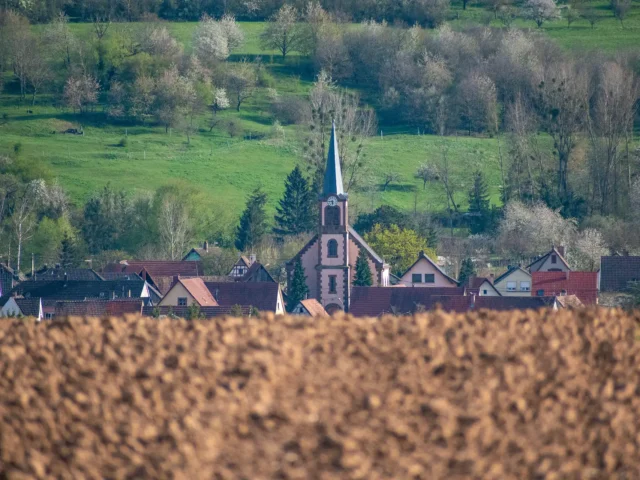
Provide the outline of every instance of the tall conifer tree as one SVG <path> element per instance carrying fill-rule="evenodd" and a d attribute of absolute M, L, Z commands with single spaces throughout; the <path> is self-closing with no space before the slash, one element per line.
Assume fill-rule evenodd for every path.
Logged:
<path fill-rule="evenodd" d="M 470 234 L 476 234 L 483 233 L 490 229 L 492 221 L 492 213 L 490 207 L 490 199 L 486 182 L 482 173 L 478 171 L 474 175 L 474 180 L 473 185 L 469 193 L 469 207 L 468 211 L 471 215 L 470 226 Z"/>
<path fill-rule="evenodd" d="M 299 257 L 295 263 L 292 279 L 287 291 L 290 311 L 296 307 L 300 301 L 305 299 L 309 292 L 308 285 L 307 287 L 305 272 Z"/>
<path fill-rule="evenodd" d="M 241 217 L 236 236 L 235 245 L 238 250 L 243 251 L 251 250 L 260 244 L 267 232 L 266 216 L 264 207 L 267 200 L 267 195 L 258 187 L 252 192 L 247 201 L 246 207 Z"/>
<path fill-rule="evenodd" d="M 61 243 L 60 260 L 59 262 L 61 267 L 66 268 L 76 267 L 79 262 L 77 249 L 74 241 L 66 232 Z"/>
<path fill-rule="evenodd" d="M 315 200 L 312 191 L 308 182 L 304 177 L 299 167 L 300 166 L 296 166 L 293 171 L 289 174 L 285 182 L 285 190 L 283 198 L 279 202 L 279 206 L 276 207 L 277 213 L 275 217 L 276 225 L 274 232 L 279 235 L 296 235 L 314 230 L 315 222 L 315 217 L 314 212 Z"/>
<path fill-rule="evenodd" d="M 459 283 L 462 287 L 468 279 L 476 275 L 476 271 L 475 266 L 470 258 L 465 258 L 462 262 L 458 280 Z"/>
<path fill-rule="evenodd" d="M 353 286 L 372 286 L 373 280 L 370 268 L 367 259 L 367 257 L 363 250 L 360 250 L 356 263 L 355 268 L 355 274 L 353 282 Z"/>

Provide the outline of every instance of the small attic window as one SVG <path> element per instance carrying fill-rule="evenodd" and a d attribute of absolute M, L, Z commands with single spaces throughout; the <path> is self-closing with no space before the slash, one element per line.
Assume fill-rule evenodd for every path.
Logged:
<path fill-rule="evenodd" d="M 557 262 L 557 257 L 555 254 L 551 256 L 551 262 L 552 264 L 556 264 Z"/>

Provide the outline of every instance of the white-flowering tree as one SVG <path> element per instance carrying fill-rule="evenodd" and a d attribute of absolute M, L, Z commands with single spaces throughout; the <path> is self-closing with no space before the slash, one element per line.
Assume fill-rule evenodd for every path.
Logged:
<path fill-rule="evenodd" d="M 99 83 L 92 75 L 86 75 L 74 76 L 68 78 L 64 88 L 64 97 L 65 103 L 75 111 L 82 113 L 87 112 L 91 107 L 97 103 L 98 99 Z"/>
<path fill-rule="evenodd" d="M 542 204 L 526 205 L 517 201 L 512 201 L 506 205 L 503 219 L 499 227 L 498 241 L 502 249 L 514 256 L 522 258 L 531 257 L 549 250 L 552 245 L 567 245 L 573 242 L 576 235 L 576 224 L 574 220 L 563 218 L 558 211 L 553 210 Z"/>
<path fill-rule="evenodd" d="M 527 0 L 524 6 L 523 10 L 525 18 L 527 18 L 534 21 L 539 29 L 545 22 L 560 18 L 560 12 L 555 0 Z"/>
<path fill-rule="evenodd" d="M 194 33 L 193 42 L 193 46 L 195 54 L 202 64 L 209 66 L 218 61 L 224 60 L 228 58 L 231 52 L 241 46 L 244 40 L 244 36 L 242 31 L 236 23 L 233 17 L 225 16 L 219 21 L 205 15 L 198 25 Z"/>
<path fill-rule="evenodd" d="M 608 254 L 608 249 L 601 232 L 593 228 L 587 228 L 579 233 L 573 246 L 569 251 L 569 261 L 573 268 L 577 270 L 590 271 L 597 271 L 600 266 L 600 261 L 601 257 Z"/>
<path fill-rule="evenodd" d="M 284 4 L 271 18 L 261 37 L 263 48 L 276 50 L 280 52 L 283 59 L 292 51 L 302 49 L 305 43 L 305 35 L 302 26 L 299 22 L 299 15 L 297 10 L 292 5 Z"/>

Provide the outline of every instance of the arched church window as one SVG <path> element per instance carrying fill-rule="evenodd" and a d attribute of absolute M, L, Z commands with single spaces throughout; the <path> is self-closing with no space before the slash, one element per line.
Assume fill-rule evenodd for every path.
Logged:
<path fill-rule="evenodd" d="M 325 226 L 340 226 L 340 208 L 337 206 L 327 206 L 325 209 Z"/>
<path fill-rule="evenodd" d="M 331 239 L 328 243 L 328 257 L 335 258 L 339 257 L 338 256 L 338 243 L 335 239 Z"/>

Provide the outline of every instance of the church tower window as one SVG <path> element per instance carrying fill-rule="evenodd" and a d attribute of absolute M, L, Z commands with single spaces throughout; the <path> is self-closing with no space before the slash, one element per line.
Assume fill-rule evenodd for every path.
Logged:
<path fill-rule="evenodd" d="M 335 239 L 331 239 L 328 243 L 328 257 L 331 258 L 337 258 L 338 256 L 338 243 Z"/>
<path fill-rule="evenodd" d="M 340 226 L 340 208 L 336 206 L 327 206 L 325 209 L 325 226 Z"/>

